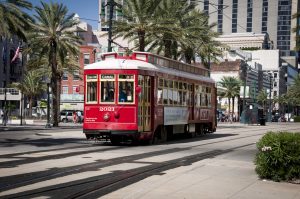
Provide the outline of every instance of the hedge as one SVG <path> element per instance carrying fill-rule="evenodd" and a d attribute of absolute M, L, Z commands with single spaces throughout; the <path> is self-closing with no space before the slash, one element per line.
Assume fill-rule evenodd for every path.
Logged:
<path fill-rule="evenodd" d="M 300 116 L 295 116 L 294 118 L 294 122 L 300 122 Z"/>
<path fill-rule="evenodd" d="M 258 152 L 255 157 L 256 171 L 260 178 L 265 179 L 270 179 L 274 181 L 292 181 L 300 179 L 300 133 L 280 132 L 269 132 L 261 138 L 257 144 Z"/>

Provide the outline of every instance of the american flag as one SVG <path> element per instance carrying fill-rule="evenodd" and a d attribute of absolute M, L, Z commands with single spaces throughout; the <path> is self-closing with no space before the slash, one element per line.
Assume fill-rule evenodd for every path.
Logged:
<path fill-rule="evenodd" d="M 15 61 L 19 54 L 20 50 L 20 46 L 18 46 L 18 47 L 13 58 L 12 57 L 11 63 L 13 63 Z"/>

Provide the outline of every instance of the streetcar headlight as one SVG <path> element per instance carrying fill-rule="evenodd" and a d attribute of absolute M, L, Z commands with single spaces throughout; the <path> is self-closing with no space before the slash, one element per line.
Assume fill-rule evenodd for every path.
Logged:
<path fill-rule="evenodd" d="M 110 117 L 110 116 L 107 112 L 106 115 L 105 113 L 103 117 L 104 121 L 109 121 Z"/>

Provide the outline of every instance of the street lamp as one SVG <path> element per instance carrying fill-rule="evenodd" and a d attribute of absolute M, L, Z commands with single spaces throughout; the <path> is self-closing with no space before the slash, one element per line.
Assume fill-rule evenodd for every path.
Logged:
<path fill-rule="evenodd" d="M 246 90 L 248 75 L 248 65 L 245 65 L 245 69 L 243 69 L 244 76 L 244 80 L 243 95 L 243 104 L 241 116 L 244 116 L 242 117 L 241 117 L 241 121 L 245 121 L 243 122 L 245 125 L 246 121 L 246 113 L 245 115 L 246 109 Z"/>
<path fill-rule="evenodd" d="M 47 82 L 47 122 L 45 126 L 45 128 L 51 128 L 50 117 L 50 81 L 48 78 L 46 82 Z"/>
<path fill-rule="evenodd" d="M 272 75 L 273 74 L 269 73 L 270 84 L 268 85 L 270 86 L 269 91 L 269 106 L 268 121 L 271 122 L 272 122 L 272 106 L 271 108 L 272 104 L 271 100 L 272 86 Z"/>
<path fill-rule="evenodd" d="M 7 122 L 7 95 L 6 91 L 7 93 L 6 89 L 6 85 L 4 88 L 4 102 L 2 110 L 3 110 L 3 116 L 2 121 L 3 119 L 3 125 L 6 126 Z"/>

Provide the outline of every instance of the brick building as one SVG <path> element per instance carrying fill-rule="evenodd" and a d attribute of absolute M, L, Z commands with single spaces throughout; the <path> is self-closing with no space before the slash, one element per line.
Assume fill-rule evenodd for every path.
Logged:
<path fill-rule="evenodd" d="M 69 74 L 68 72 L 64 72 L 64 74 L 62 78 L 61 91 L 61 105 L 60 109 L 63 110 L 67 109 L 68 110 L 83 110 L 84 91 L 83 70 L 84 66 L 88 64 L 96 62 L 95 61 L 95 47 L 93 46 L 83 45 L 85 46 L 80 46 L 79 64 L 80 68 L 78 71 L 74 71 L 73 74 Z"/>

